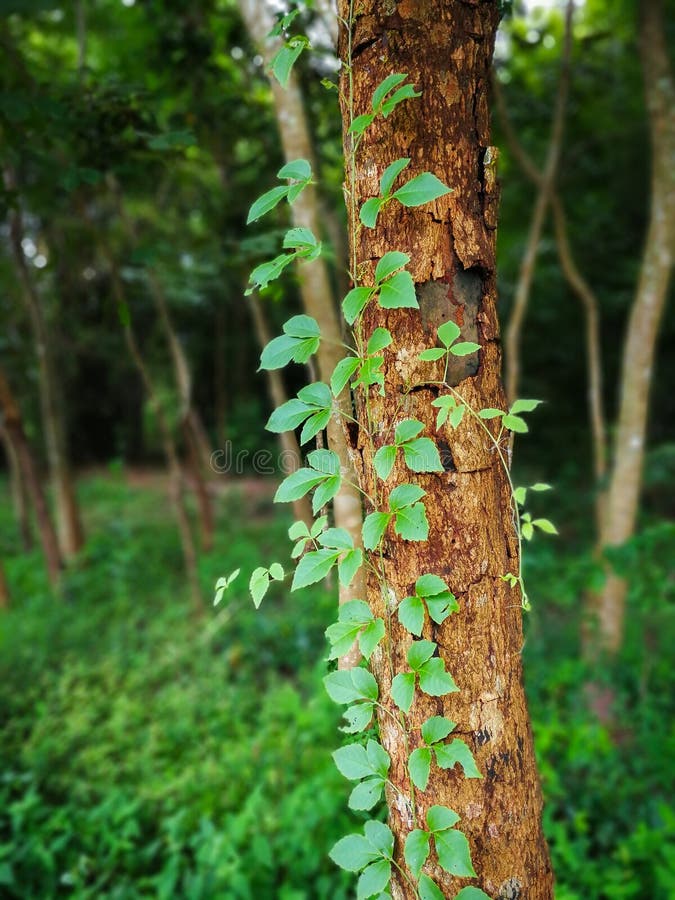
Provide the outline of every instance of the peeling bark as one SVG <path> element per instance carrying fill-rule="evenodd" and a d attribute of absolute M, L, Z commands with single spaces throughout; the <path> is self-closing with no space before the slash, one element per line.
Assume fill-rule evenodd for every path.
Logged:
<path fill-rule="evenodd" d="M 419 420 L 448 461 L 444 474 L 413 475 L 399 458 L 385 486 L 385 495 L 398 484 L 413 481 L 426 489 L 425 503 L 430 527 L 427 543 L 406 542 L 389 532 L 383 547 L 383 563 L 389 590 L 384 597 L 376 580 L 369 578 L 367 598 L 375 614 L 389 619 L 391 641 L 376 650 L 372 663 L 383 701 L 389 708 L 392 676 L 408 669 L 406 655 L 411 638 L 392 613 L 422 573 L 440 574 L 457 597 L 461 608 L 440 627 L 426 621 L 424 637 L 434 641 L 461 691 L 437 699 L 417 692 L 410 714 L 413 730 L 432 715 L 444 715 L 456 722 L 485 778 L 476 780 L 433 767 L 427 791 L 417 792 L 414 811 L 393 789 L 388 793 L 389 823 L 395 836 L 395 861 L 405 869 L 402 851 L 406 835 L 432 804 L 448 805 L 461 816 L 460 827 L 468 837 L 479 886 L 492 898 L 521 897 L 530 900 L 551 900 L 553 893 L 549 856 L 541 827 L 542 801 L 521 672 L 522 632 L 520 598 L 499 576 L 517 571 L 518 553 L 505 474 L 479 425 L 467 415 L 457 429 L 435 427 L 435 411 L 430 405 L 438 390 L 420 383 L 439 379 L 438 365 L 419 362 L 418 353 L 434 344 L 437 325 L 452 318 L 467 334 L 473 329 L 482 348 L 477 360 L 464 359 L 453 374 L 459 392 L 473 408 L 504 407 L 495 276 L 495 183 L 484 165 L 490 146 L 487 88 L 498 15 L 496 3 L 419 0 L 383 3 L 368 0 L 355 4 L 352 56 L 356 115 L 368 112 L 374 88 L 392 72 L 406 73 L 422 96 L 401 105 L 386 119 L 379 118 L 365 133 L 357 162 L 356 203 L 377 195 L 382 171 L 398 157 L 411 157 L 408 178 L 428 169 L 455 190 L 452 194 L 412 211 L 393 202 L 382 211 L 376 230 L 364 228 L 350 235 L 365 283 L 372 283 L 375 261 L 391 249 L 406 251 L 422 310 L 384 310 L 373 304 L 365 312 L 365 335 L 378 326 L 387 327 L 395 340 L 384 352 L 384 397 L 371 388 L 368 411 L 376 432 L 370 440 L 363 397 L 357 405 L 361 428 L 352 446 L 371 497 L 376 493 L 373 453 L 390 440 L 397 422 L 410 416 Z M 384 714 L 379 719 L 382 743 L 392 759 L 390 780 L 408 796 L 407 757 L 399 732 Z M 433 854 L 425 868 L 449 898 L 471 880 L 451 877 L 439 867 Z M 395 871 L 391 896 L 406 899 L 416 895 Z M 346 61 L 348 35 L 341 28 L 340 57 Z M 349 20 L 349 2 L 340 0 L 339 16 Z M 413 731 L 411 749 L 418 745 L 419 732 Z M 344 130 L 346 152 L 352 141 Z"/>

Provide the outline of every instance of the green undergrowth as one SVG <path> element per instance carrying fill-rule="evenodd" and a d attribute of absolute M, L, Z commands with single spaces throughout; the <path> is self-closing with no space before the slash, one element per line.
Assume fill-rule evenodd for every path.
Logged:
<path fill-rule="evenodd" d="M 254 611 L 245 584 L 262 555 L 285 562 L 287 519 L 238 493 L 220 500 L 217 546 L 201 563 L 205 600 L 203 618 L 194 619 L 181 575 L 179 545 L 166 500 L 152 489 L 130 489 L 114 475 L 85 480 L 80 488 L 91 534 L 81 562 L 65 576 L 61 602 L 48 592 L 38 551 L 20 554 L 7 500 L 0 507 L 0 541 L 14 606 L 0 618 L 0 896 L 10 898 L 209 898 L 304 900 L 349 897 L 348 883 L 327 857 L 328 848 L 350 827 L 345 784 L 331 759 L 340 712 L 323 692 L 327 651 L 322 632 L 332 618 L 333 590 L 323 585 L 291 596 L 280 585 L 271 586 L 264 617 Z M 675 633 L 671 609 L 675 586 L 668 564 L 675 556 L 675 527 L 652 521 L 616 562 L 631 573 L 628 640 L 620 661 L 602 676 L 615 687 L 616 717 L 611 736 L 586 713 L 583 690 L 588 677 L 579 660 L 577 636 L 581 594 L 598 574 L 565 527 L 556 546 L 535 541 L 527 554 L 528 584 L 532 603 L 524 652 L 528 691 L 547 806 L 544 817 L 556 867 L 558 900 L 639 900 L 675 896 L 675 815 L 667 802 L 673 791 L 672 760 L 675 756 L 669 653 Z M 243 572 L 214 611 L 208 599 L 217 575 L 241 565 Z"/>

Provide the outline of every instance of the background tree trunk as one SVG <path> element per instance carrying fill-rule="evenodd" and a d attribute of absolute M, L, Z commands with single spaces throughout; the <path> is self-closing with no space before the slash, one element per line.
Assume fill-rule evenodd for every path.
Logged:
<path fill-rule="evenodd" d="M 639 43 L 652 147 L 650 215 L 638 285 L 628 324 L 622 360 L 619 417 L 610 480 L 603 506 L 603 525 L 600 536 L 600 550 L 619 547 L 634 534 L 641 485 L 649 399 L 657 338 L 668 292 L 672 268 L 675 231 L 675 87 L 665 43 L 665 24 L 662 0 L 644 0 L 640 5 Z M 623 638 L 627 582 L 607 565 L 605 586 L 589 600 L 590 626 L 586 635 L 586 651 L 590 656 L 604 650 L 614 655 L 620 648 Z"/>
<path fill-rule="evenodd" d="M 407 73 L 422 97 L 407 102 L 367 130 L 358 155 L 355 199 L 358 204 L 379 193 L 379 179 L 387 165 L 401 157 L 412 157 L 407 178 L 428 169 L 454 189 L 454 194 L 412 212 L 393 202 L 380 215 L 377 228 L 351 233 L 355 258 L 372 277 L 374 262 L 392 248 L 408 253 L 421 311 L 384 310 L 371 303 L 365 315 L 365 336 L 380 325 L 390 329 L 394 342 L 384 353 L 385 397 L 370 390 L 370 418 L 378 430 L 372 441 L 364 437 L 367 422 L 363 401 L 359 405 L 360 437 L 353 449 L 362 462 L 366 490 L 373 496 L 373 452 L 390 441 L 396 422 L 411 416 L 424 423 L 445 461 L 445 473 L 414 476 L 398 462 L 384 490 L 413 479 L 426 490 L 425 504 L 430 525 L 427 543 L 407 542 L 393 536 L 385 541 L 383 564 L 392 593 L 385 603 L 376 582 L 368 584 L 368 600 L 376 615 L 388 616 L 393 634 L 391 646 L 375 651 L 373 666 L 385 704 L 389 704 L 392 675 L 408 669 L 406 655 L 411 637 L 391 614 L 396 603 L 409 595 L 418 576 L 429 572 L 445 577 L 461 608 L 441 626 L 425 626 L 425 637 L 435 640 L 461 691 L 438 699 L 418 693 L 410 715 L 413 729 L 431 715 L 442 713 L 458 723 L 457 732 L 471 747 L 484 779 L 466 779 L 457 772 L 434 769 L 426 792 L 416 794 L 416 817 L 421 821 L 431 803 L 454 808 L 468 837 L 479 885 L 489 896 L 551 900 L 553 893 L 550 861 L 541 826 L 542 800 L 523 685 L 520 654 L 523 643 L 519 594 L 508 588 L 500 576 L 518 569 L 518 553 L 506 476 L 479 425 L 468 415 L 457 429 L 435 427 L 435 389 L 416 385 L 440 377 L 433 367 L 417 360 L 418 352 L 434 344 L 437 326 L 452 318 L 460 325 L 464 337 L 481 343 L 480 356 L 460 358 L 451 381 L 474 408 L 504 407 L 496 300 L 494 211 L 497 200 L 493 179 L 486 178 L 483 162 L 489 146 L 488 81 L 498 15 L 494 2 L 399 3 L 391 15 L 386 4 L 370 0 L 357 5 L 353 25 L 354 115 L 368 112 L 376 85 L 393 72 Z M 381 739 L 392 760 L 390 779 L 408 793 L 405 747 L 385 714 L 380 717 Z M 413 827 L 413 811 L 391 791 L 387 800 L 397 862 L 404 867 L 403 840 Z M 427 869 L 449 898 L 466 882 L 445 874 L 432 860 Z M 391 890 L 395 898 L 414 897 L 409 886 L 396 875 Z M 340 56 L 348 64 L 347 33 L 341 29 Z M 349 21 L 349 2 L 340 0 L 339 15 Z M 345 128 L 344 139 L 347 152 L 352 142 Z"/>
<path fill-rule="evenodd" d="M 22 546 L 25 551 L 30 551 L 33 547 L 33 536 L 29 511 L 27 490 L 22 473 L 17 451 L 7 431 L 2 423 L 2 416 L 0 413 L 0 438 L 4 446 L 9 472 L 10 492 L 16 520 L 21 537 Z"/>

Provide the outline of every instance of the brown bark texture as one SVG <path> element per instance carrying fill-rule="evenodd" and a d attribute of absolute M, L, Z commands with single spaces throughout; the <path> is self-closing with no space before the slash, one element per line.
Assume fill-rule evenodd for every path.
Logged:
<path fill-rule="evenodd" d="M 306 313 L 317 321 L 323 337 L 318 355 L 318 374 L 322 382 L 328 383 L 336 365 L 345 355 L 340 325 L 326 263 L 320 258 L 310 263 L 303 263 L 298 272 L 302 302 Z M 274 78 L 270 80 L 278 126 L 285 159 L 289 161 L 304 158 L 313 163 L 313 151 L 299 82 L 292 72 L 285 90 Z M 344 528 L 351 534 L 355 547 L 361 547 L 362 506 L 360 496 L 354 485 L 356 478 L 340 417 L 336 412 L 329 422 L 327 432 L 329 448 L 339 456 L 343 478 L 341 488 L 333 503 L 335 526 Z M 268 64 L 280 44 L 279 39 L 266 40 L 274 24 L 274 18 L 264 0 L 240 0 L 239 4 L 247 29 Z M 321 236 L 320 219 L 315 189 L 308 186 L 290 208 L 293 226 L 310 228 L 317 237 Z M 340 586 L 339 601 L 343 603 L 364 596 L 364 581 L 360 571 L 349 587 Z M 343 413 L 351 414 L 351 402 L 344 390 L 337 403 Z M 352 660 L 342 660 L 347 666 L 357 658 L 355 653 Z"/>
<path fill-rule="evenodd" d="M 3 421 L 4 429 L 17 457 L 23 480 L 33 504 L 50 583 L 56 586 L 62 567 L 62 563 L 57 536 L 52 523 L 42 485 L 24 429 L 20 410 L 4 372 L 0 368 L 0 411 Z"/>
<path fill-rule="evenodd" d="M 422 383 L 442 380 L 441 364 L 420 363 L 417 353 L 436 344 L 436 328 L 450 318 L 461 327 L 463 338 L 481 343 L 480 355 L 460 358 L 451 370 L 450 381 L 473 408 L 504 407 L 499 330 L 496 312 L 495 243 L 496 185 L 483 164 L 490 142 L 487 89 L 498 14 L 494 1 L 422 0 L 385 3 L 368 0 L 354 4 L 352 65 L 356 116 L 369 111 L 373 90 L 391 73 L 407 73 L 422 97 L 404 102 L 386 119 L 378 118 L 366 132 L 357 157 L 356 204 L 379 194 L 379 177 L 396 158 L 411 157 L 406 179 L 428 170 L 454 189 L 452 194 L 412 211 L 392 202 L 382 212 L 375 230 L 364 228 L 350 235 L 363 280 L 371 284 L 375 264 L 385 252 L 395 249 L 407 252 L 421 310 L 384 310 L 372 303 L 365 312 L 364 337 L 379 325 L 389 329 L 394 341 L 384 352 L 384 397 L 371 387 L 368 403 L 375 434 L 369 438 L 363 395 L 356 396 L 360 430 L 352 448 L 369 496 L 378 494 L 371 456 L 383 443 L 391 443 L 395 425 L 404 418 L 417 418 L 437 445 L 446 470 L 441 474 L 414 475 L 399 458 L 384 488 L 385 498 L 398 483 L 416 482 L 424 488 L 430 540 L 422 543 L 402 541 L 390 528 L 384 542 L 383 563 L 389 590 L 370 580 L 367 598 L 375 613 L 389 619 L 392 640 L 376 649 L 372 662 L 383 703 L 395 712 L 389 693 L 393 674 L 408 670 L 406 655 L 412 638 L 392 613 L 423 573 L 443 576 L 458 599 L 461 609 L 438 627 L 427 620 L 423 637 L 434 640 L 460 691 L 437 699 L 417 691 L 409 717 L 412 727 L 411 750 L 420 745 L 419 725 L 432 715 L 444 715 L 457 723 L 456 734 L 468 743 L 484 778 L 467 780 L 458 769 L 446 771 L 433 767 L 427 791 L 415 793 L 415 810 L 394 791 L 388 793 L 389 823 L 395 836 L 395 859 L 405 869 L 402 844 L 416 821 L 423 827 L 426 812 L 433 803 L 449 806 L 462 818 L 458 826 L 467 835 L 478 880 L 456 879 L 440 869 L 433 854 L 424 869 L 450 898 L 465 884 L 477 884 L 492 898 L 550 899 L 553 895 L 550 861 L 541 826 L 542 796 L 535 762 L 532 735 L 522 681 L 521 652 L 523 643 L 520 598 L 500 577 L 518 570 L 518 552 L 505 473 L 483 430 L 468 414 L 457 429 L 435 427 L 436 411 L 430 406 L 440 390 Z M 392 759 L 391 781 L 409 796 L 406 752 L 399 732 L 387 715 L 380 716 L 381 741 Z M 391 893 L 396 899 L 416 896 L 409 885 L 395 873 Z M 348 65 L 347 31 L 340 29 L 340 58 Z M 348 114 L 343 108 L 345 151 L 349 153 Z M 349 2 L 340 0 L 339 15 L 349 21 Z"/>
<path fill-rule="evenodd" d="M 60 380 L 41 300 L 27 266 L 22 247 L 23 234 L 23 221 L 18 205 L 9 216 L 10 237 L 13 260 L 22 299 L 30 320 L 39 372 L 39 382 L 42 422 L 55 505 L 57 528 L 61 552 L 66 559 L 72 559 L 83 545 L 84 537 L 69 460 L 59 387 Z M 14 171 L 8 166 L 5 170 L 5 187 L 11 191 L 17 191 L 17 183 Z"/>
<path fill-rule="evenodd" d="M 675 85 L 665 42 L 664 4 L 660 0 L 644 0 L 640 5 L 639 43 L 652 149 L 649 222 L 637 288 L 630 314 L 622 357 L 619 413 L 610 481 L 603 504 L 603 524 L 600 537 L 600 550 L 622 546 L 634 533 L 642 479 L 649 400 L 657 340 L 672 273 L 675 230 Z M 586 649 L 589 656 L 604 651 L 614 654 L 620 649 L 623 640 L 627 583 L 608 566 L 604 588 L 589 600 L 591 625 L 586 636 Z"/>

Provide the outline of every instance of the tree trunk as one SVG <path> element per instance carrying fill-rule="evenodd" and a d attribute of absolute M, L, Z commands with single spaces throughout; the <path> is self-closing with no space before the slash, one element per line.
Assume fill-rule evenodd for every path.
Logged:
<path fill-rule="evenodd" d="M 344 357 L 341 330 L 325 262 L 320 258 L 299 268 L 300 291 L 305 312 L 318 322 L 323 337 L 318 355 L 319 378 L 327 384 L 337 362 Z M 313 161 L 313 153 L 299 83 L 292 72 L 285 90 L 273 78 L 270 83 L 274 99 L 276 116 L 285 159 L 289 161 L 300 158 Z M 362 512 L 360 495 L 354 486 L 356 477 L 341 422 L 338 415 L 331 417 L 327 431 L 329 447 L 339 456 L 343 477 L 342 486 L 333 503 L 335 525 L 346 529 L 351 535 L 356 547 L 361 546 L 361 530 Z M 265 40 L 275 22 L 264 0 L 240 0 L 239 4 L 248 32 L 268 64 L 279 44 L 279 39 Z M 290 208 L 294 227 L 308 227 L 318 238 L 321 232 L 315 190 L 311 187 L 305 189 Z M 349 587 L 340 587 L 339 603 L 364 596 L 364 581 L 360 572 Z M 351 415 L 351 404 L 347 390 L 343 392 L 338 401 L 342 413 Z M 351 659 L 342 658 L 341 665 L 348 666 L 358 657 L 353 653 Z"/>
<path fill-rule="evenodd" d="M 10 596 L 9 589 L 4 570 L 4 566 L 0 560 L 0 610 L 5 610 L 9 608 L 10 602 Z"/>
<path fill-rule="evenodd" d="M 643 0 L 640 6 L 639 41 L 652 146 L 651 205 L 649 223 L 637 289 L 630 315 L 623 353 L 620 389 L 620 408 L 610 481 L 604 502 L 604 514 L 600 540 L 600 549 L 621 547 L 634 533 L 642 477 L 649 396 L 657 338 L 670 282 L 675 234 L 675 86 L 665 45 L 663 5 L 659 0 Z M 589 599 L 590 626 L 586 636 L 586 652 L 592 656 L 603 651 L 613 654 L 620 649 L 623 638 L 627 582 L 607 567 L 605 584 L 600 592 Z"/>
<path fill-rule="evenodd" d="M 416 728 L 431 715 L 445 715 L 457 723 L 457 733 L 467 742 L 484 777 L 479 781 L 433 767 L 427 791 L 415 794 L 414 810 L 392 790 L 388 791 L 389 823 L 395 836 L 395 860 L 406 873 L 402 841 L 433 803 L 449 806 L 461 816 L 460 826 L 467 835 L 480 887 L 492 898 L 521 897 L 530 900 L 552 900 L 552 871 L 541 825 L 542 800 L 523 685 L 520 653 L 523 641 L 519 596 L 500 577 L 518 570 L 518 552 L 506 475 L 479 424 L 468 414 L 457 429 L 435 426 L 436 412 L 430 405 L 440 391 L 429 384 L 430 366 L 417 360 L 420 351 L 434 345 L 437 326 L 451 319 L 461 326 L 463 336 L 481 343 L 480 357 L 461 357 L 454 366 L 449 381 L 474 409 L 504 406 L 498 321 L 496 316 L 495 237 L 496 186 L 483 165 L 489 147 L 488 80 L 498 16 L 497 4 L 490 0 L 401 3 L 395 6 L 367 0 L 354 6 L 351 53 L 355 116 L 370 111 L 373 91 L 391 73 L 406 73 L 422 97 L 404 102 L 386 120 L 379 116 L 365 134 L 357 156 L 357 178 L 347 186 L 357 205 L 379 194 L 379 179 L 386 167 L 401 156 L 412 158 L 406 179 L 428 169 L 455 190 L 450 196 L 414 211 L 392 202 L 382 211 L 376 229 L 350 228 L 354 262 L 372 283 L 374 263 L 393 248 L 407 253 L 421 311 L 383 309 L 371 302 L 364 315 L 364 339 L 378 326 L 389 328 L 394 342 L 384 352 L 384 397 L 371 387 L 367 401 L 357 394 L 360 431 L 353 448 L 369 496 L 377 496 L 372 453 L 390 440 L 396 424 L 404 418 L 418 418 L 441 451 L 445 473 L 414 475 L 397 461 L 384 491 L 411 480 L 421 485 L 430 526 L 428 542 L 407 542 L 389 532 L 381 562 L 390 589 L 387 598 L 370 575 L 367 598 L 375 614 L 389 620 L 393 640 L 383 651 L 376 650 L 372 662 L 384 707 L 395 712 L 390 696 L 392 676 L 408 670 L 406 656 L 411 637 L 391 614 L 398 601 L 411 594 L 417 577 L 431 572 L 444 578 L 459 601 L 460 611 L 439 626 L 425 625 L 424 637 L 434 639 L 460 691 L 437 699 L 418 693 L 409 715 L 413 746 L 417 744 Z M 392 760 L 390 778 L 396 788 L 409 795 L 406 748 L 386 712 L 379 719 L 381 739 Z M 449 898 L 466 882 L 441 871 L 432 858 L 426 869 Z M 394 899 L 418 896 L 395 870 L 391 886 Z M 340 28 L 340 56 L 348 73 L 350 50 L 348 29 Z M 349 0 L 339 0 L 339 15 L 351 21 Z M 348 94 L 348 74 L 342 76 L 343 104 Z M 344 130 L 345 150 L 349 154 L 352 137 Z M 369 421 L 376 424 L 372 438 L 367 435 Z"/>
<path fill-rule="evenodd" d="M 59 378 L 41 302 L 26 263 L 22 247 L 23 233 L 22 217 L 18 205 L 9 216 L 10 234 L 14 265 L 21 291 L 21 296 L 30 319 L 39 369 L 39 385 L 43 428 L 55 504 L 58 536 L 62 554 L 67 559 L 74 557 L 83 544 L 83 533 L 68 456 L 66 437 L 59 396 Z M 5 185 L 9 191 L 17 191 L 16 179 L 13 170 L 5 168 Z"/>
<path fill-rule="evenodd" d="M 16 521 L 20 532 L 23 549 L 27 552 L 33 548 L 33 537 L 29 512 L 27 491 L 20 464 L 17 451 L 7 431 L 2 424 L 2 416 L 0 416 L 0 438 L 4 444 L 9 472 L 10 490 Z"/>
<path fill-rule="evenodd" d="M 302 457 L 295 431 L 283 431 L 279 436 L 279 443 L 283 457 L 283 470 L 285 474 L 295 471 L 301 466 Z M 260 300 L 254 295 L 250 295 L 248 299 L 256 333 L 261 349 L 265 347 L 270 341 L 271 337 Z M 266 370 L 265 372 L 270 400 L 274 409 L 278 408 L 288 400 L 282 376 L 279 370 Z M 310 529 L 313 523 L 313 518 L 309 494 L 293 502 L 294 515 L 296 519 L 304 521 Z"/>
<path fill-rule="evenodd" d="M 23 479 L 33 504 L 50 583 L 56 587 L 62 567 L 62 563 L 57 536 L 52 523 L 42 486 L 24 430 L 20 411 L 3 371 L 0 368 L 0 412 L 2 413 L 4 428 L 15 451 L 21 470 Z"/>

